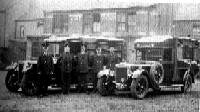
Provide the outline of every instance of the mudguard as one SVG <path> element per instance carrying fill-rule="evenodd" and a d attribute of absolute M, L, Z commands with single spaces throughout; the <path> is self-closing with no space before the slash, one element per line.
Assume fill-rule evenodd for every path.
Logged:
<path fill-rule="evenodd" d="M 7 71 L 14 70 L 18 67 L 18 64 L 16 63 L 12 63 L 12 64 L 6 67 L 6 69 Z"/>
<path fill-rule="evenodd" d="M 147 76 L 150 86 L 151 87 L 156 90 L 159 90 L 160 89 L 158 84 L 154 81 L 152 75 L 149 74 L 146 70 L 142 69 L 139 69 L 135 70 L 132 74 L 132 78 L 135 79 L 133 78 L 137 78 L 142 75 L 143 75 Z"/>
<path fill-rule="evenodd" d="M 104 69 L 100 71 L 99 71 L 97 75 L 97 78 L 99 78 L 103 76 L 108 76 L 110 73 L 110 69 Z"/>

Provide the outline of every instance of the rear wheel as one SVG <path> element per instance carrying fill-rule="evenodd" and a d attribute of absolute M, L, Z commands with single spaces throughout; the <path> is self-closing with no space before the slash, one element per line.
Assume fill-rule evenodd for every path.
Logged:
<path fill-rule="evenodd" d="M 190 74 L 188 74 L 185 79 L 184 82 L 184 86 L 181 87 L 181 91 L 182 93 L 186 93 L 190 91 L 192 87 L 192 78 Z"/>
<path fill-rule="evenodd" d="M 102 77 L 98 79 L 97 86 L 98 90 L 100 94 L 100 95 L 105 96 L 109 95 L 108 94 L 108 92 L 106 86 L 106 79 L 103 77 Z"/>
<path fill-rule="evenodd" d="M 8 72 L 5 79 L 5 83 L 8 90 L 12 92 L 17 92 L 19 88 L 18 79 L 17 75 L 14 70 L 12 70 L 8 71 Z"/>
<path fill-rule="evenodd" d="M 148 84 L 148 80 L 146 76 L 142 75 L 137 78 L 132 80 L 131 87 L 131 92 L 132 96 L 139 99 L 143 99 L 146 95 L 148 93 L 148 89 L 149 85 Z"/>

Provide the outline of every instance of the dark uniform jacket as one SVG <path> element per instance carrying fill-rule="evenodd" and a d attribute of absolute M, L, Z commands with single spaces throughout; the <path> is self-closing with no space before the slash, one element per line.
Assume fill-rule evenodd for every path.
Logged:
<path fill-rule="evenodd" d="M 118 59 L 116 54 L 110 53 L 107 58 L 107 62 L 108 60 L 107 64 L 107 68 L 111 69 L 112 70 L 116 69 L 115 68 L 115 64 L 117 64 L 118 63 Z"/>
<path fill-rule="evenodd" d="M 38 72 L 42 72 L 40 73 L 48 75 L 52 72 L 53 72 L 54 68 L 53 61 L 52 57 L 48 55 L 41 55 L 38 60 L 38 64 L 37 65 Z"/>
<path fill-rule="evenodd" d="M 61 63 L 62 67 L 61 65 L 61 71 L 66 73 L 70 73 L 72 70 L 72 55 L 69 53 L 64 53 L 62 57 L 62 62 Z"/>
<path fill-rule="evenodd" d="M 98 55 L 96 54 L 93 58 L 93 69 L 95 73 L 97 73 L 101 70 L 103 69 L 104 63 L 104 59 L 103 55 Z"/>
<path fill-rule="evenodd" d="M 86 53 L 84 54 L 78 54 L 78 71 L 81 73 L 87 73 L 89 70 L 89 66 L 88 65 L 89 61 L 88 58 L 88 54 Z"/>

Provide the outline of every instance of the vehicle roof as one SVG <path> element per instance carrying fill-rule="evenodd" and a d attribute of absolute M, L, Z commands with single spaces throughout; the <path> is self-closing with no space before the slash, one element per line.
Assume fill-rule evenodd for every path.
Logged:
<path fill-rule="evenodd" d="M 143 37 L 135 40 L 135 42 L 145 42 L 143 43 L 148 42 L 146 43 L 153 42 L 163 42 L 168 39 L 172 39 L 173 37 L 169 35 L 163 35 L 161 36 L 153 36 Z"/>
<path fill-rule="evenodd" d="M 83 35 L 78 35 L 64 36 L 57 36 L 53 35 L 48 38 L 44 39 L 45 42 L 63 42 L 67 40 L 79 40 L 79 39 L 84 42 L 94 42 L 98 40 L 102 40 L 113 41 L 124 41 L 124 39 L 120 39 L 115 37 L 101 36 L 97 36 Z"/>
<path fill-rule="evenodd" d="M 135 42 L 141 42 L 145 43 L 154 42 L 154 43 L 159 42 L 163 42 L 169 39 L 173 39 L 173 38 L 172 36 L 168 35 L 156 35 L 158 36 L 153 36 L 143 37 L 135 40 Z M 181 39 L 194 41 L 198 41 L 199 40 L 189 37 L 174 37 L 174 38 Z"/>

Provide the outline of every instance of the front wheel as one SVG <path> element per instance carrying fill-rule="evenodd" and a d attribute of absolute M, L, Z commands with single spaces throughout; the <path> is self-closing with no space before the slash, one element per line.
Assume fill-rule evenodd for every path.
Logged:
<path fill-rule="evenodd" d="M 100 95 L 105 96 L 109 95 L 108 94 L 108 92 L 106 88 L 106 79 L 103 77 L 102 77 L 98 79 L 97 85 L 98 91 L 100 94 Z"/>
<path fill-rule="evenodd" d="M 137 78 L 132 80 L 131 87 L 131 92 L 132 96 L 139 99 L 143 99 L 146 95 L 148 93 L 148 89 L 149 85 L 148 84 L 148 80 L 146 76 L 142 75 Z"/>
<path fill-rule="evenodd" d="M 5 83 L 8 90 L 12 92 L 17 92 L 19 88 L 18 79 L 17 75 L 14 70 L 12 70 L 8 71 L 8 72 L 5 79 Z"/>
<path fill-rule="evenodd" d="M 192 87 L 192 78 L 190 74 L 188 74 L 185 79 L 184 82 L 184 86 L 181 87 L 181 91 L 182 93 L 186 93 L 190 91 Z"/>

